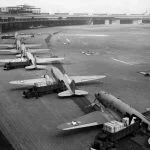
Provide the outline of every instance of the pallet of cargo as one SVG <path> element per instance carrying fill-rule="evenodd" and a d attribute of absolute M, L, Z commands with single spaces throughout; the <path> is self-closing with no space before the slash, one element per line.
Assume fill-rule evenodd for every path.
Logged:
<path fill-rule="evenodd" d="M 124 138 L 132 134 L 134 134 L 140 130 L 141 126 L 141 122 L 138 118 L 135 122 L 127 126 L 122 126 L 123 124 L 121 125 L 122 127 L 119 129 L 120 128 L 115 128 L 117 127 L 115 123 L 113 128 L 111 125 L 108 125 L 113 123 L 109 122 L 108 122 L 104 124 L 102 129 L 100 131 L 96 136 L 94 140 L 94 142 L 91 147 L 91 150 L 107 150 L 105 149 L 116 147 L 118 142 L 123 138 Z M 116 121 L 114 122 L 118 123 L 116 122 L 121 123 L 121 122 Z M 108 128 L 109 127 L 111 128 Z M 118 130 L 115 130 L 116 129 Z"/>

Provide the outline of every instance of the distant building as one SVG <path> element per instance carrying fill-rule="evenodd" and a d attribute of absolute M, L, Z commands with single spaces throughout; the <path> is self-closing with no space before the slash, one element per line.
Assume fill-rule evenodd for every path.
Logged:
<path fill-rule="evenodd" d="M 90 14 L 86 13 L 75 13 L 72 15 L 79 16 L 88 16 Z"/>
<path fill-rule="evenodd" d="M 0 12 L 7 13 L 8 13 L 8 8 L 6 7 L 1 7 L 0 10 Z"/>
<path fill-rule="evenodd" d="M 146 15 L 150 15 L 149 11 L 147 10 L 142 14 Z"/>
<path fill-rule="evenodd" d="M 117 16 L 126 16 L 128 14 L 124 13 L 122 14 L 112 14 L 110 15 Z"/>
<path fill-rule="evenodd" d="M 65 15 L 69 15 L 69 13 L 54 13 L 54 15 L 60 15 L 64 16 Z"/>
<path fill-rule="evenodd" d="M 10 14 L 24 14 L 22 13 L 29 14 L 40 14 L 41 13 L 41 9 L 39 8 L 33 7 L 35 6 L 25 5 L 18 5 L 18 6 L 4 7 L 2 7 L 0 8 L 1 12 L 7 13 Z"/>
<path fill-rule="evenodd" d="M 107 13 L 102 13 L 104 14 L 93 14 L 93 16 L 107 16 Z"/>

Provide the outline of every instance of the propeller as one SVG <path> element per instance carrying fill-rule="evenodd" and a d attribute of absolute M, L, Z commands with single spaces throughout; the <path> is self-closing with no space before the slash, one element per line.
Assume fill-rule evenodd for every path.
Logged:
<path fill-rule="evenodd" d="M 45 71 L 44 75 L 40 76 L 43 78 L 45 78 L 45 75 L 48 75 L 48 69 L 45 69 Z"/>
<path fill-rule="evenodd" d="M 88 107 L 94 107 L 96 105 L 100 107 L 100 111 L 103 112 L 105 112 L 105 109 L 103 105 L 99 102 L 98 102 L 96 98 L 95 98 L 93 102 L 89 105 L 86 107 L 90 108 Z"/>

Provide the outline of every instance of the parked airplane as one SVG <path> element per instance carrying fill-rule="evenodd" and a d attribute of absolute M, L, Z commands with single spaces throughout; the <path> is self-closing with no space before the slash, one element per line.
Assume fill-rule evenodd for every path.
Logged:
<path fill-rule="evenodd" d="M 18 50 L 21 46 L 21 41 L 18 39 L 17 39 L 14 44 L 0 44 L 0 47 L 15 48 Z M 41 44 L 25 44 L 26 48 L 27 46 L 28 48 L 41 46 Z M 6 51 L 4 50 L 0 50 L 1 51 Z"/>
<path fill-rule="evenodd" d="M 4 34 L 6 35 L 3 35 L 2 34 L 1 39 L 13 39 L 15 36 L 12 34 Z"/>
<path fill-rule="evenodd" d="M 98 105 L 100 109 L 100 111 L 95 111 L 86 115 L 80 117 L 76 119 L 74 119 L 70 122 L 59 125 L 58 128 L 62 130 L 70 130 L 82 128 L 87 127 L 96 126 L 102 124 L 103 124 L 109 121 L 116 120 L 120 121 L 124 117 L 127 115 L 130 116 L 135 116 L 140 119 L 141 119 L 142 123 L 144 123 L 149 130 L 150 128 L 150 122 L 146 117 L 146 116 L 135 109 L 114 96 L 103 91 L 100 91 L 99 93 L 95 95 L 96 97 L 96 102 L 93 102 L 95 103 L 91 105 Z M 150 111 L 148 111 L 149 112 L 150 114 Z M 146 111 L 145 114 L 147 113 Z"/>
<path fill-rule="evenodd" d="M 144 72 L 139 72 L 139 73 L 144 75 L 145 77 L 149 77 L 150 76 L 150 72 L 146 72 L 142 71 Z"/>
<path fill-rule="evenodd" d="M 40 64 L 43 64 L 50 63 L 58 61 L 64 60 L 64 58 L 38 58 L 31 53 L 27 51 L 26 51 L 25 55 L 23 57 L 14 59 L 1 59 L 0 62 L 2 63 L 6 63 L 4 66 L 4 68 L 8 65 L 7 63 L 11 63 L 11 66 L 14 62 L 14 66 L 17 62 L 18 63 L 20 64 L 19 68 L 20 66 L 24 67 L 25 66 L 25 69 L 29 70 L 36 69 L 44 69 L 47 67 Z M 26 61 L 26 65 L 21 65 L 24 64 L 25 64 Z"/>
<path fill-rule="evenodd" d="M 0 37 L 3 39 L 25 39 L 34 37 L 34 34 L 28 34 L 22 33 L 18 34 L 18 32 L 15 32 L 14 36 L 13 34 L 6 34 Z"/>
<path fill-rule="evenodd" d="M 20 57 L 26 53 L 26 51 L 28 51 L 32 53 L 44 53 L 49 51 L 49 49 L 33 49 L 29 48 L 31 49 L 25 47 L 27 46 L 23 43 L 19 46 L 21 47 L 18 46 L 18 48 L 12 49 L 3 49 L 5 50 L 0 49 L 0 52 L 2 52 L 6 54 L 9 54 L 16 55 L 16 57 Z"/>
<path fill-rule="evenodd" d="M 37 83 L 42 83 L 46 85 L 52 85 L 52 86 L 59 82 L 59 81 L 63 81 L 64 85 L 66 86 L 67 90 L 60 93 L 58 93 L 59 98 L 60 97 L 64 97 L 77 95 L 79 96 L 83 95 L 87 95 L 88 93 L 89 92 L 78 90 L 76 89 L 76 85 L 80 84 L 81 83 L 85 83 L 87 82 L 96 80 L 101 79 L 107 77 L 103 75 L 95 76 L 71 76 L 69 77 L 65 72 L 60 69 L 56 67 L 52 67 L 51 71 L 52 77 L 51 79 L 47 74 L 45 75 L 41 78 L 36 79 L 32 79 L 16 81 L 11 81 L 8 83 L 12 84 L 21 85 L 30 86 L 34 86 L 36 82 Z"/>
<path fill-rule="evenodd" d="M 97 52 L 92 51 L 88 50 L 89 51 L 83 51 L 80 53 L 87 55 L 87 56 L 94 55 L 99 55 L 99 53 Z"/>

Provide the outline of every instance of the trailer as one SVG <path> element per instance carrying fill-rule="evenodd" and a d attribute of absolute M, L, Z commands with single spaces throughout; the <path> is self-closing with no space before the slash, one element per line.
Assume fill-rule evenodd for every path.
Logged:
<path fill-rule="evenodd" d="M 4 70 L 9 70 L 19 68 L 23 68 L 30 65 L 31 63 L 31 62 L 27 60 L 26 62 L 13 62 L 5 63 L 4 68 Z"/>
<path fill-rule="evenodd" d="M 56 82 L 52 84 L 46 83 L 47 84 L 43 83 L 45 84 L 41 83 L 37 83 L 32 87 L 24 91 L 23 92 L 23 97 L 26 98 L 34 98 L 32 97 L 38 98 L 43 95 L 49 94 L 54 92 L 58 93 L 59 92 L 65 91 L 66 89 L 66 87 L 63 81 L 58 81 L 56 84 Z"/>
<path fill-rule="evenodd" d="M 137 120 L 133 123 L 117 132 L 112 133 L 105 130 L 103 129 L 105 128 L 101 128 L 99 133 L 96 136 L 93 143 L 92 144 L 90 150 L 104 150 L 114 148 L 116 147 L 118 142 L 123 138 L 128 136 L 132 134 L 132 135 L 136 135 L 134 134 L 139 131 L 141 127 L 141 120 L 139 119 L 135 119 Z"/>

